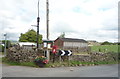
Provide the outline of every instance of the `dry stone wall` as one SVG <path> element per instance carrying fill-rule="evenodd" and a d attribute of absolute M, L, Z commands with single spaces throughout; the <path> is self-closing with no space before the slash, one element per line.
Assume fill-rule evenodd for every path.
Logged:
<path fill-rule="evenodd" d="M 12 47 L 8 49 L 7 57 L 10 61 L 19 62 L 29 62 L 33 61 L 36 56 L 41 56 L 43 52 L 43 51 L 39 49 L 38 51 L 40 52 L 38 52 L 34 49 L 28 49 L 17 46 L 13 47 Z"/>
<path fill-rule="evenodd" d="M 105 61 L 109 62 L 113 61 L 117 61 L 118 59 L 118 54 L 116 53 L 109 53 L 111 52 L 107 53 L 100 53 L 102 52 L 94 53 L 93 52 L 87 55 L 75 55 L 71 56 L 71 60 L 75 60 L 83 62 L 83 61 L 88 62 L 94 62 Z"/>
<path fill-rule="evenodd" d="M 59 61 L 57 62 L 62 61 L 60 62 L 65 61 L 71 60 L 74 61 L 87 62 L 105 62 L 103 61 L 107 62 L 111 62 L 118 61 L 118 53 L 114 53 L 110 52 L 106 53 L 98 52 L 91 52 L 93 53 L 85 54 L 74 55 L 68 56 L 57 56 L 56 54 L 55 59 L 55 61 Z M 53 57 L 51 54 L 51 59 L 52 61 Z"/>
<path fill-rule="evenodd" d="M 38 50 L 39 52 L 36 51 L 36 49 L 30 49 L 22 48 L 18 46 L 14 46 L 16 47 L 12 47 L 8 49 L 7 57 L 10 61 L 19 62 L 32 62 L 36 56 L 40 56 L 44 55 L 43 50 L 39 49 Z M 70 58 L 67 56 L 63 56 L 61 57 L 62 61 L 67 60 L 71 59 L 69 60 L 75 60 L 83 62 L 92 62 L 105 61 L 109 61 L 107 62 L 112 61 L 117 61 L 118 59 L 118 53 L 109 53 L 111 52 L 107 53 L 95 52 L 91 52 L 93 53 L 90 53 L 86 55 L 74 55 L 70 56 Z M 55 60 L 58 61 L 59 61 L 60 56 L 55 56 Z M 53 56 L 51 54 L 50 58 L 52 62 L 53 59 Z"/>

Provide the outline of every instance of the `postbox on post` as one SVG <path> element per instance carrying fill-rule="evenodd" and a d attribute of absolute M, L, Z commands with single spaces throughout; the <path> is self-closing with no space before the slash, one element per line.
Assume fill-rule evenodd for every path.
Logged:
<path fill-rule="evenodd" d="M 55 46 L 52 46 L 52 53 L 55 54 L 57 53 L 57 46 L 53 45 Z"/>
<path fill-rule="evenodd" d="M 55 44 L 53 47 L 52 45 L 52 49 L 53 57 L 53 64 L 55 60 L 55 55 L 57 52 L 57 46 Z"/>

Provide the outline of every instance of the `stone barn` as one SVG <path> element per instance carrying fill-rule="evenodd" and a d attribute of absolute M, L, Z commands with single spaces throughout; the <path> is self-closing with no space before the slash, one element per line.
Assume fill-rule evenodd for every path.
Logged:
<path fill-rule="evenodd" d="M 67 49 L 68 51 L 68 49 L 73 51 L 76 52 L 76 53 L 89 51 L 88 42 L 86 40 L 82 39 L 68 38 L 58 38 L 54 41 L 54 45 L 58 46 L 59 49 Z"/>

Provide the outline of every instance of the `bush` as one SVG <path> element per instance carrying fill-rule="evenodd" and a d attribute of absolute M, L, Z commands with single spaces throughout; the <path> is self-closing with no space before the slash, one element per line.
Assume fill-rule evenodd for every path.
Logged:
<path fill-rule="evenodd" d="M 0 45 L 0 52 L 4 52 L 4 46 L 2 45 Z"/>
<path fill-rule="evenodd" d="M 11 47 L 11 41 L 7 40 L 6 41 L 6 48 L 9 49 L 7 48 Z M 5 40 L 2 40 L 2 44 L 5 44 Z"/>
<path fill-rule="evenodd" d="M 113 45 L 113 43 L 106 41 L 101 44 L 102 45 Z"/>

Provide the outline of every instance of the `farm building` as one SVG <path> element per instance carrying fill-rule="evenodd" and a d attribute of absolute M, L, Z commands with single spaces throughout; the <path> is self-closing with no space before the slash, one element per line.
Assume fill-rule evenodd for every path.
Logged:
<path fill-rule="evenodd" d="M 88 49 L 88 42 L 86 40 L 82 39 L 66 38 L 58 38 L 54 41 L 54 45 L 58 46 L 59 49 L 65 49 L 76 50 L 77 52 L 82 51 L 87 51 Z"/>

